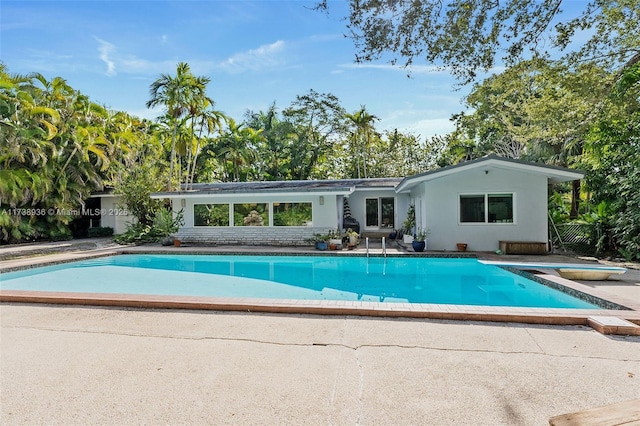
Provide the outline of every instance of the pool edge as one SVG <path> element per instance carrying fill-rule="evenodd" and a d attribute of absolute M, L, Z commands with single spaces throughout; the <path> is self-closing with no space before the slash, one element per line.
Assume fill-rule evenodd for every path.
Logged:
<path fill-rule="evenodd" d="M 88 293 L 44 292 L 14 290 L 0 290 L 0 303 L 38 303 L 164 309 L 206 310 L 329 315 L 341 315 L 424 318 L 433 319 L 508 322 L 554 325 L 586 325 L 589 317 L 606 315 L 619 317 L 640 325 L 640 312 L 635 311 L 546 308 L 525 308 L 466 305 L 447 305 L 348 301 L 271 299 L 223 298 L 187 296 L 168 296 Z"/>
<path fill-rule="evenodd" d="M 608 315 L 618 317 L 640 326 L 640 304 L 554 275 L 546 274 L 538 277 L 616 304 L 628 308 L 628 310 L 494 307 L 490 306 L 462 305 L 448 305 L 368 302 L 291 300 L 285 299 L 255 299 L 115 294 L 46 292 L 7 290 L 0 290 L 0 303 L 38 303 L 161 309 L 177 309 L 309 314 L 324 315 L 343 315 L 479 321 L 506 322 L 553 325 L 589 325 L 589 317 Z M 144 254 L 140 251 L 123 248 L 90 253 L 59 259 L 49 259 L 13 267 L 0 269 L 0 273 L 28 269 L 108 256 L 127 254 Z M 224 252 L 226 253 L 208 253 L 213 255 L 224 254 L 259 255 L 271 253 Z M 443 256 L 419 256 L 422 257 L 478 257 L 474 256 L 457 256 L 449 254 Z M 206 254 L 201 252 L 182 252 L 179 254 Z M 157 251 L 151 251 L 147 254 L 164 254 Z M 301 253 L 297 255 L 309 255 L 309 253 Z"/>

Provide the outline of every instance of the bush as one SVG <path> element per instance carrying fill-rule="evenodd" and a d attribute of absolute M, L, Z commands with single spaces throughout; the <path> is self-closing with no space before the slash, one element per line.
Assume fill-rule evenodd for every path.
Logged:
<path fill-rule="evenodd" d="M 114 241 L 121 244 L 158 242 L 161 238 L 166 237 L 176 232 L 179 228 L 184 223 L 182 211 L 178 212 L 175 218 L 170 210 L 161 209 L 157 212 L 152 225 L 145 225 L 138 223 L 130 225 L 125 233 L 115 236 Z"/>
<path fill-rule="evenodd" d="M 89 229 L 87 234 L 89 238 L 101 237 L 105 237 L 112 236 L 114 232 L 113 228 L 109 227 L 94 227 L 96 228 L 91 228 Z"/>

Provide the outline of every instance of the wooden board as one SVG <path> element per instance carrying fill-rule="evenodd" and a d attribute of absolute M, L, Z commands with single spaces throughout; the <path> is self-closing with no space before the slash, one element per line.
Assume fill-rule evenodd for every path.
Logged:
<path fill-rule="evenodd" d="M 555 416 L 549 419 L 549 425 L 554 426 L 622 426 L 640 425 L 640 399 L 628 401 L 582 411 Z"/>
<path fill-rule="evenodd" d="M 499 241 L 499 247 L 501 251 L 505 254 L 547 254 L 547 242 L 516 241 Z"/>

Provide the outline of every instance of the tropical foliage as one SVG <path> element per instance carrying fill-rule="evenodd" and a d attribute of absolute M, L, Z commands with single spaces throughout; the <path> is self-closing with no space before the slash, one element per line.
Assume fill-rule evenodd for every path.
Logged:
<path fill-rule="evenodd" d="M 640 4 L 635 0 L 587 0 L 573 3 L 570 10 L 563 8 L 568 2 L 561 0 L 531 1 L 513 0 L 456 0 L 445 2 L 438 0 L 350 0 L 350 13 L 348 17 L 348 35 L 354 42 L 357 50 L 356 61 L 363 62 L 389 58 L 390 63 L 410 66 L 422 61 L 447 69 L 463 83 L 474 82 L 479 72 L 485 72 L 502 63 L 512 67 L 525 59 L 558 57 L 572 65 L 589 62 L 609 70 L 621 67 L 629 67 L 640 60 Z M 316 9 L 327 10 L 330 6 L 328 0 L 319 0 Z"/>
<path fill-rule="evenodd" d="M 175 75 L 161 75 L 151 85 L 148 106 L 163 109 L 156 122 L 141 120 L 126 113 L 109 110 L 85 97 L 59 77 L 49 80 L 40 74 L 10 75 L 5 65 L 0 65 L 0 240 L 4 243 L 46 238 L 70 238 L 69 226 L 91 194 L 109 187 L 121 196 L 136 220 L 122 241 L 144 241 L 157 238 L 168 208 L 159 200 L 150 200 L 149 193 L 214 181 L 250 181 L 404 176 L 480 157 L 490 153 L 558 166 L 582 168 L 586 173 L 585 181 L 551 188 L 551 216 L 556 222 L 580 220 L 598 226 L 598 254 L 618 253 L 630 259 L 640 259 L 640 125 L 640 63 L 626 63 L 615 71 L 590 61 L 574 64 L 532 58 L 474 85 L 465 100 L 468 110 L 452 117 L 457 129 L 452 133 L 423 140 L 419 135 L 376 129 L 377 117 L 364 106 L 349 113 L 334 94 L 309 90 L 280 111 L 274 102 L 266 111 L 247 111 L 240 121 L 222 114 L 207 94 L 208 78 L 195 76 L 187 63 L 178 63 Z M 233 213 L 238 224 L 255 225 L 269 221 L 263 206 L 247 206 Z M 303 223 L 309 212 L 289 209 L 274 215 L 274 223 Z M 200 212 L 202 225 L 216 223 L 222 214 L 207 206 Z"/>

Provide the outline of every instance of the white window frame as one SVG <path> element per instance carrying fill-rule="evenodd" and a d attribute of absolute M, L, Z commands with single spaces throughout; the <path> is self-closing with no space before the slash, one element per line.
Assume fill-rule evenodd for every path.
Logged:
<path fill-rule="evenodd" d="M 458 224 L 464 226 L 488 226 L 486 225 L 495 226 L 515 225 L 517 222 L 516 193 L 511 191 L 493 191 L 489 192 L 470 192 L 458 193 L 457 200 L 457 216 Z M 512 199 L 512 222 L 489 222 L 489 213 L 488 204 L 489 196 L 493 196 L 496 195 L 511 195 Z M 484 196 L 484 222 L 463 222 L 461 219 L 461 209 L 462 211 L 461 200 L 461 196 L 480 196 L 480 195 Z"/>
<path fill-rule="evenodd" d="M 364 202 L 364 220 L 363 229 L 374 230 L 392 230 L 397 228 L 397 198 L 394 196 L 388 196 L 366 197 L 365 195 Z M 380 226 L 380 223 L 382 211 L 382 199 L 393 199 L 393 227 L 389 228 L 384 228 Z M 367 200 L 374 200 L 372 199 L 378 200 L 378 225 L 374 226 L 367 226 L 366 220 L 367 210 Z"/>

